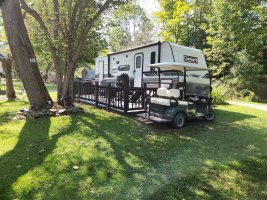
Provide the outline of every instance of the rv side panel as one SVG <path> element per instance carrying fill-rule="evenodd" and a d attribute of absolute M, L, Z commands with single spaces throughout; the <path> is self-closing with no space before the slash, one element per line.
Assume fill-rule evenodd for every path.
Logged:
<path fill-rule="evenodd" d="M 136 87 L 140 87 L 142 86 L 143 74 L 144 71 L 150 71 L 149 64 L 155 63 L 158 61 L 159 57 L 159 49 L 158 47 L 159 43 L 155 43 L 154 45 L 151 45 L 140 48 L 130 50 L 119 53 L 114 54 L 110 54 L 110 73 L 115 77 L 119 76 L 124 73 L 128 74 L 130 78 L 134 80 L 134 86 Z M 141 65 L 140 67 L 140 63 L 141 61 Z"/>

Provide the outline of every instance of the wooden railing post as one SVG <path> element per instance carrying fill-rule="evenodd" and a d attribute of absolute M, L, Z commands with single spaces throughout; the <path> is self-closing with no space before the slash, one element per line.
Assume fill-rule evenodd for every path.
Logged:
<path fill-rule="evenodd" d="M 145 101 L 146 100 L 145 97 L 146 92 L 147 88 L 147 84 L 145 83 L 143 88 L 141 88 L 142 90 L 142 109 L 145 109 L 146 104 Z"/>
<path fill-rule="evenodd" d="M 111 98 L 111 83 L 108 83 L 108 87 L 107 90 L 108 88 L 107 94 L 108 92 L 107 97 L 108 98 L 107 101 L 108 99 L 107 104 L 107 108 L 108 112 L 110 112 Z"/>
<path fill-rule="evenodd" d="M 147 85 L 145 82 L 144 87 L 142 93 L 142 109 L 146 110 L 145 111 L 146 113 L 147 109 L 147 99 L 146 95 L 147 91 Z"/>
<path fill-rule="evenodd" d="M 76 98 L 76 90 L 75 92 L 76 87 L 76 83 L 77 82 L 73 81 L 72 88 L 73 86 L 72 93 L 73 96 L 72 97 L 74 101 Z"/>
<path fill-rule="evenodd" d="M 99 85 L 98 82 L 95 82 L 95 106 L 98 107 L 98 102 L 99 92 L 98 94 L 99 90 L 99 86 L 98 88 Z"/>
<path fill-rule="evenodd" d="M 80 80 L 78 80 L 78 101 L 80 101 Z"/>
<path fill-rule="evenodd" d="M 124 113 L 127 114 L 129 106 L 129 88 L 128 87 L 124 87 L 123 91 L 124 89 Z"/>

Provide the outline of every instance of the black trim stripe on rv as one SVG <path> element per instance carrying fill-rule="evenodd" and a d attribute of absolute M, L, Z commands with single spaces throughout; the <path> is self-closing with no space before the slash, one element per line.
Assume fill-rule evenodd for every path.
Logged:
<path fill-rule="evenodd" d="M 170 42 L 165 42 L 169 44 L 172 54 L 173 58 L 173 61 L 176 62 L 175 59 L 173 51 L 173 49 Z"/>
<path fill-rule="evenodd" d="M 159 40 L 158 45 L 158 63 L 162 62 L 161 61 L 161 42 Z"/>
<path fill-rule="evenodd" d="M 110 68 L 110 56 L 108 55 L 107 54 L 108 58 L 108 77 L 111 77 Z"/>

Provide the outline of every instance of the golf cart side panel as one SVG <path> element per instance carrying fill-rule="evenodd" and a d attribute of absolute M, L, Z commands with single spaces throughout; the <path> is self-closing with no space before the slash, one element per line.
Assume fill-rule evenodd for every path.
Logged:
<path fill-rule="evenodd" d="M 179 105 L 167 106 L 156 104 L 151 103 L 150 106 L 150 115 L 160 118 L 161 118 L 168 121 L 173 121 L 173 120 L 177 114 L 177 113 L 182 112 L 186 114 L 187 114 L 187 109 L 189 108 L 185 105 Z"/>

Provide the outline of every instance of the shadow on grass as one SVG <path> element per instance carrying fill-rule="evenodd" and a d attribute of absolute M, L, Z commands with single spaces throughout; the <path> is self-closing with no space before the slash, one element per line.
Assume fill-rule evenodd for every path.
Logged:
<path fill-rule="evenodd" d="M 24 125 L 19 135 L 18 141 L 16 145 L 13 149 L 2 156 L 0 158 L 0 199 L 9 199 L 12 192 L 12 185 L 18 178 L 43 162 L 46 156 L 52 152 L 57 142 L 60 137 L 69 133 L 69 128 L 67 127 L 59 133 L 49 138 L 50 118 L 44 118 L 46 119 L 32 120 L 26 120 Z M 71 118 L 71 124 L 77 123 L 77 119 L 76 121 L 75 118 Z"/>
<path fill-rule="evenodd" d="M 154 200 L 169 199 L 235 199 L 239 199 L 244 198 L 253 199 L 257 197 L 256 199 L 266 199 L 267 195 L 266 193 L 264 194 L 265 189 L 267 182 L 267 156 L 259 156 L 257 157 L 253 157 L 239 162 L 213 167 L 192 175 L 172 180 L 169 184 L 163 186 L 153 193 L 148 199 Z"/>
<path fill-rule="evenodd" d="M 199 119 L 194 119 L 186 121 L 186 123 L 185 128 L 178 130 L 183 133 L 188 132 L 188 128 L 196 130 L 199 128 L 202 128 L 207 125 L 211 125 L 212 126 L 218 123 L 224 122 L 226 126 L 227 125 L 236 122 L 245 120 L 250 119 L 256 118 L 256 116 L 252 115 L 235 112 L 233 112 L 222 110 L 217 110 L 219 109 L 215 110 L 217 116 L 215 120 L 215 122 L 208 122 L 201 118 Z M 138 121 L 150 128 L 159 133 L 166 132 L 175 130 L 172 125 L 171 123 L 161 123 L 153 122 L 149 120 L 141 118 L 138 118 Z"/>
<path fill-rule="evenodd" d="M 188 195 L 191 199 L 202 198 L 198 191 L 206 198 L 213 199 L 226 199 L 235 196 L 224 191 L 215 188 L 209 183 L 215 177 L 202 177 L 201 170 L 205 168 L 207 160 L 218 163 L 224 163 L 230 160 L 238 160 L 242 159 L 242 155 L 245 154 L 247 145 L 253 145 L 262 149 L 258 142 L 263 140 L 265 136 L 259 133 L 251 127 L 246 127 L 246 124 L 242 125 L 236 125 L 231 123 L 256 118 L 256 116 L 252 115 L 220 110 L 217 110 L 219 123 L 212 123 L 196 120 L 188 123 L 188 127 L 182 131 L 186 135 L 190 135 L 192 138 L 185 139 L 169 133 L 176 131 L 165 125 L 157 131 L 151 130 L 151 127 L 155 128 L 154 124 L 145 130 L 131 119 L 122 117 L 113 118 L 111 124 L 107 122 L 108 118 L 97 118 L 97 116 L 85 114 L 80 120 L 84 125 L 90 127 L 95 130 L 99 137 L 104 138 L 111 146 L 114 151 L 114 155 L 116 159 L 122 167 L 124 175 L 128 177 L 127 190 L 136 187 L 136 184 L 143 184 L 142 182 L 138 183 L 133 177 L 137 173 L 143 174 L 149 172 L 145 175 L 148 182 L 154 182 L 159 181 L 164 183 L 164 178 L 169 177 L 170 181 L 174 177 L 178 177 L 174 181 L 160 189 L 151 195 L 143 195 L 155 199 L 187 199 Z M 187 175 L 184 181 L 181 174 L 191 173 L 199 170 L 199 173 L 193 176 Z M 131 163 L 127 160 L 129 154 L 133 155 L 137 158 Z M 206 125 L 219 129 L 215 131 L 208 130 Z M 238 142 L 230 142 L 232 137 L 236 140 L 236 136 L 240 138 Z M 127 188 L 123 188 L 117 193 L 125 193 Z M 102 163 L 101 167 L 107 171 L 106 164 Z M 200 133 L 207 136 L 196 136 L 195 133 Z M 220 124 L 226 124 L 227 129 L 223 128 Z M 230 134 L 228 137 L 224 135 L 228 130 Z M 135 167 L 138 163 L 143 167 Z M 266 173 L 266 170 L 262 168 L 262 173 Z M 260 163 L 254 163 L 256 168 Z M 193 133 L 187 134 L 190 129 Z M 218 177 L 220 171 L 216 171 Z M 252 168 L 247 171 L 253 172 Z M 152 168 L 158 170 L 153 172 Z M 244 128 L 248 132 L 243 132 Z M 252 137 L 247 137 L 250 133 Z M 164 174 L 167 170 L 169 174 Z M 259 179 L 254 180 L 258 183 Z M 90 121 L 85 120 L 88 117 Z M 151 140 L 147 138 L 154 138 L 156 138 Z M 263 167 L 267 166 L 264 163 Z"/>
<path fill-rule="evenodd" d="M 128 142 L 125 141 L 125 131 L 133 130 L 136 126 L 131 122 L 133 121 L 128 121 L 128 119 L 123 117 L 124 116 L 117 117 L 113 119 L 113 123 L 117 125 L 115 126 L 119 128 L 116 128 L 116 133 L 120 141 L 119 143 L 115 142 L 108 133 L 113 132 L 111 127 L 110 127 L 109 123 L 105 123 L 107 119 L 103 119 L 99 118 L 95 115 L 89 114 L 87 113 L 82 116 L 87 117 L 94 121 L 90 123 L 83 118 L 80 118 L 80 122 L 81 122 L 86 126 L 90 127 L 94 130 L 95 130 L 96 137 L 101 137 L 105 139 L 111 146 L 114 152 L 116 159 L 120 164 L 123 168 L 124 172 L 130 172 L 132 168 L 125 161 L 125 153 L 122 152 L 127 152 L 125 148 L 128 143 L 132 145 L 127 147 L 131 147 L 137 143 L 140 139 L 144 139 L 144 136 L 138 135 L 141 137 L 136 139 L 136 141 L 133 140 L 133 135 L 132 137 L 129 133 L 128 138 Z M 125 129 L 125 124 L 122 122 L 126 121 L 129 122 L 127 129 Z M 101 144 L 100 144 L 95 147 L 101 150 Z"/>
<path fill-rule="evenodd" d="M 17 102 L 19 102 L 13 99 L 11 100 L 7 100 L 2 102 L 1 100 L 0 105 L 1 106 L 3 106 L 3 110 L 5 111 L 0 112 L 0 125 L 2 125 L 8 122 L 13 116 L 14 118 L 15 113 L 19 110 L 16 110 L 14 111 L 13 103 Z M 19 106 L 23 106 L 28 105 L 28 103 L 24 101 L 20 101 L 19 104 Z M 18 109 L 20 108 L 16 105 L 16 106 Z M 2 109 L 1 107 L 0 110 Z"/>
<path fill-rule="evenodd" d="M 147 198 L 156 199 L 180 199 L 188 196 L 194 199 L 203 197 L 222 199 L 227 198 L 227 194 L 211 185 L 210 181 L 220 175 L 220 169 L 215 169 L 213 173 L 208 172 L 203 174 L 202 171 L 207 160 L 215 161 L 219 163 L 226 163 L 231 159 L 235 160 L 239 159 L 237 152 L 244 153 L 244 148 L 249 144 L 259 147 L 258 141 L 263 140 L 264 135 L 259 133 L 251 127 L 247 128 L 247 132 L 240 131 L 246 126 L 231 125 L 232 122 L 255 118 L 256 116 L 220 110 L 217 118 L 220 122 L 210 124 L 220 130 L 211 132 L 206 126 L 207 122 L 192 121 L 185 129 L 181 130 L 182 133 L 190 132 L 190 137 L 178 137 L 169 131 L 176 132 L 172 129 L 162 129 L 156 132 L 152 128 L 145 127 L 129 118 L 116 115 L 102 113 L 98 110 L 93 112 L 71 117 L 71 124 L 50 139 L 49 135 L 50 119 L 44 119 L 32 121 L 27 121 L 21 131 L 19 141 L 13 150 L 0 157 L 0 199 L 9 197 L 12 192 L 12 184 L 22 175 L 42 163 L 47 156 L 51 154 L 57 142 L 60 137 L 76 131 L 76 135 L 67 141 L 62 142 L 61 148 L 67 148 L 79 146 L 74 152 L 65 152 L 58 157 L 51 157 L 44 166 L 54 164 L 50 169 L 46 169 L 53 177 L 54 186 L 47 188 L 41 187 L 36 189 L 32 188 L 30 193 L 25 195 L 25 199 L 33 198 L 36 193 L 41 192 L 48 198 L 60 199 L 65 197 L 71 199 L 83 199 L 91 197 L 97 199 L 127 199 L 126 195 L 131 199 L 143 199 Z M 235 134 L 241 137 L 237 144 L 229 143 L 232 135 L 225 139 L 224 128 L 218 127 L 221 123 L 226 123 L 229 130 L 235 129 Z M 250 172 L 246 172 L 250 168 L 233 165 L 227 167 L 236 170 L 242 170 L 249 176 Z M 85 151 L 93 150 L 93 155 L 81 155 L 79 151 L 81 147 Z M 68 168 L 62 169 L 57 168 L 65 158 Z M 80 165 L 80 170 L 73 172 L 72 165 Z M 254 162 L 243 166 L 259 167 Z M 249 134 L 253 134 L 251 139 L 243 136 Z M 79 184 L 84 187 L 81 193 Z M 142 186 L 142 192 L 136 190 Z M 251 178 L 255 171 L 251 170 Z M 97 192 L 91 192 L 92 187 Z M 259 176 L 266 176 L 264 172 Z M 80 125 L 73 126 L 76 122 Z M 86 137 L 86 143 L 82 143 Z M 252 178 L 250 180 L 261 181 Z M 267 165 L 263 164 L 262 169 Z M 76 140 L 80 136 L 80 141 Z M 57 196 L 52 197 L 52 193 Z"/>
<path fill-rule="evenodd" d="M 0 120 L 0 125 L 2 125 L 8 122 L 13 115 L 14 117 L 14 113 L 6 112 L 2 112 L 4 113 L 0 113 L 0 117 L 1 121 Z"/>
<path fill-rule="evenodd" d="M 217 120 L 231 123 L 238 121 L 240 121 L 248 119 L 256 118 L 256 116 L 242 113 L 230 111 L 222 110 L 216 110 L 217 116 L 218 116 Z"/>

